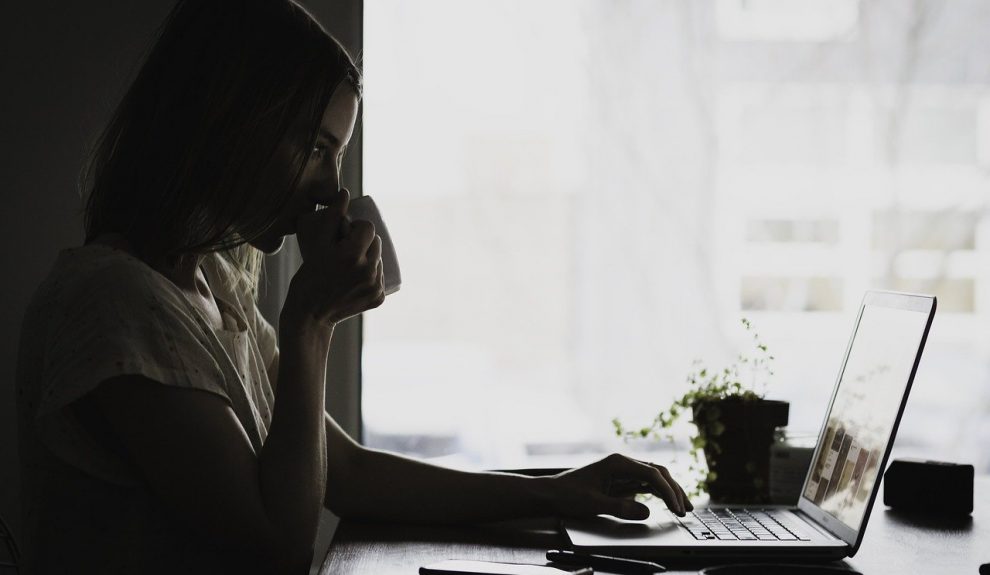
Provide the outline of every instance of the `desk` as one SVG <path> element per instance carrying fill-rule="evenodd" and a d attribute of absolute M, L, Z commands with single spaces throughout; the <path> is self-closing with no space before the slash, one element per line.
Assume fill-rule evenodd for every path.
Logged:
<path fill-rule="evenodd" d="M 455 558 L 543 564 L 545 550 L 553 548 L 566 548 L 566 538 L 551 518 L 461 527 L 430 527 L 341 521 L 321 568 L 320 575 L 408 575 L 418 573 L 419 566 L 449 558 Z M 990 475 L 976 478 L 973 516 L 962 520 L 938 521 L 917 519 L 889 509 L 882 504 L 882 489 L 871 516 L 863 544 L 855 557 L 846 562 L 866 575 L 893 573 L 976 574 L 980 563 L 990 562 Z M 667 573 L 697 573 L 697 567 L 683 570 L 671 570 Z"/>

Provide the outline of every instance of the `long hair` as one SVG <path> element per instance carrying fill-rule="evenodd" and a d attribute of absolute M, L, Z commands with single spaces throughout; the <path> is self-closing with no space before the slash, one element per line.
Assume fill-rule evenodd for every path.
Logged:
<path fill-rule="evenodd" d="M 252 294 L 256 296 L 263 254 L 247 243 L 268 229 L 291 197 L 315 143 L 323 113 L 336 87 L 346 81 L 361 95 L 361 76 L 349 54 L 310 14 L 291 0 L 179 0 L 164 22 L 155 43 L 94 148 L 79 177 L 80 195 L 87 195 L 84 212 L 86 242 L 105 232 L 122 233 L 141 260 L 174 262 L 184 255 L 218 252 L 233 264 Z"/>

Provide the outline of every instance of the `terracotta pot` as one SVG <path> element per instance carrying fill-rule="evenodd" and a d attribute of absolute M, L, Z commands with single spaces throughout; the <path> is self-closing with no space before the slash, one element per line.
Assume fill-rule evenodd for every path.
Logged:
<path fill-rule="evenodd" d="M 693 407 L 693 419 L 706 443 L 704 451 L 709 470 L 714 471 L 717 477 L 708 483 L 708 492 L 713 503 L 769 503 L 769 455 L 776 428 L 788 425 L 789 403 L 782 401 L 732 397 L 719 400 L 696 402 Z"/>

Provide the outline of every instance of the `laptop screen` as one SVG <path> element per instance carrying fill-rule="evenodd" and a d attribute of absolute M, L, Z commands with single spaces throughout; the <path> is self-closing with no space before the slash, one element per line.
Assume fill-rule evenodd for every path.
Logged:
<path fill-rule="evenodd" d="M 810 475 L 805 484 L 803 495 L 817 506 L 852 529 L 858 530 L 863 520 L 891 436 L 929 318 L 929 312 L 867 304 L 863 307 L 833 399 Z"/>

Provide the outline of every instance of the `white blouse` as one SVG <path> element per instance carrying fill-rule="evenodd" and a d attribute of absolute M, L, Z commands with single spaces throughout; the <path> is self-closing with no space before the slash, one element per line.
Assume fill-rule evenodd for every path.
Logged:
<path fill-rule="evenodd" d="M 24 573 L 225 573 L 231 566 L 170 520 L 168 511 L 155 499 L 137 470 L 87 432 L 68 407 L 110 377 L 134 373 L 164 385 L 204 390 L 222 397 L 232 408 L 258 453 L 266 439 L 275 396 L 267 372 L 276 352 L 276 331 L 262 316 L 248 290 L 229 286 L 235 270 L 216 253 L 204 258 L 202 269 L 221 310 L 225 329 L 212 330 L 207 319 L 171 281 L 132 255 L 105 245 L 93 244 L 61 251 L 51 271 L 35 292 L 22 323 L 16 378 L 22 479 L 23 555 Z"/>

